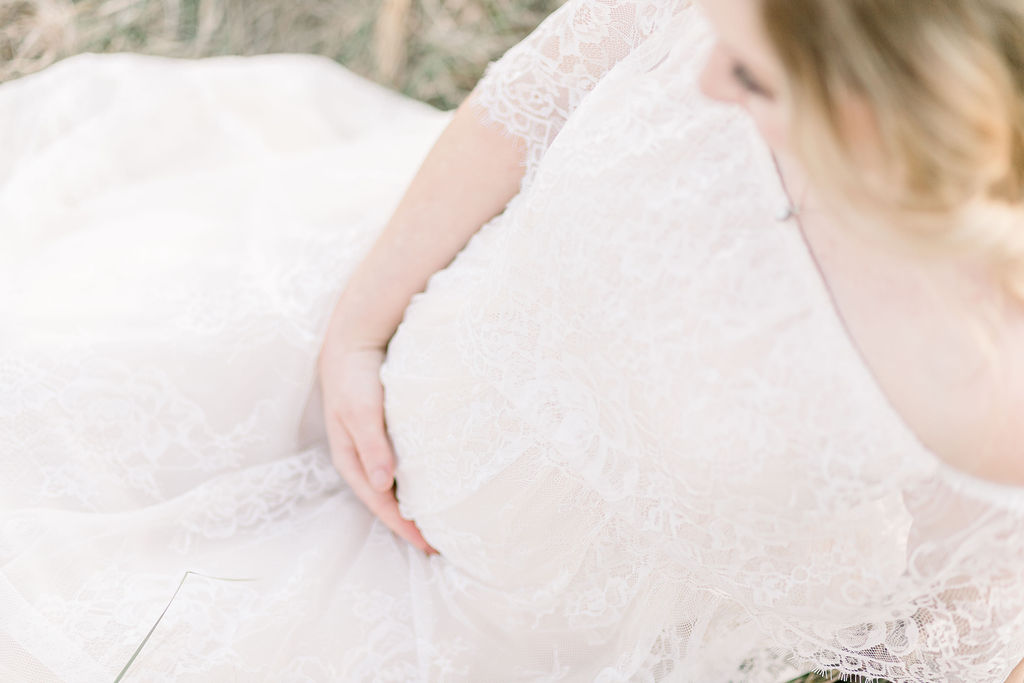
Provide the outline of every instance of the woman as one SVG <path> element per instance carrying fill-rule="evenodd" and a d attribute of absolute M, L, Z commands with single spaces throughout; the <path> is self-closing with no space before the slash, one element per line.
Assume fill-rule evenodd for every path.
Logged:
<path fill-rule="evenodd" d="M 122 670 L 146 680 L 547 680 L 781 681 L 816 667 L 898 681 L 1004 681 L 1023 653 L 1024 472 L 1017 456 L 1020 316 L 1015 232 L 1020 206 L 1023 13 L 1009 1 L 721 0 L 715 3 L 573 0 L 495 64 L 451 120 L 317 61 L 277 58 L 182 64 L 126 57 L 75 59 L 0 90 L 7 155 L 2 212 L 8 265 L 0 438 L 4 459 L 0 589 L 5 673 L 42 680 L 109 680 Z M 403 195 L 412 168 L 441 133 Z"/>

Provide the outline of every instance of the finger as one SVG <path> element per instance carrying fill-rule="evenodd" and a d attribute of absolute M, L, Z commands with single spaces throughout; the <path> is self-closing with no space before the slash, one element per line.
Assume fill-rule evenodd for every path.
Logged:
<path fill-rule="evenodd" d="M 414 522 L 402 517 L 393 491 L 386 492 L 369 492 L 373 499 L 368 505 L 387 526 L 398 535 L 426 552 L 437 552 L 431 548 Z"/>
<path fill-rule="evenodd" d="M 412 520 L 405 519 L 401 515 L 393 491 L 381 492 L 375 491 L 364 481 L 353 486 L 353 491 L 384 524 L 397 535 L 427 553 L 438 553 L 427 542 L 419 529 Z"/>
<path fill-rule="evenodd" d="M 352 442 L 343 425 L 338 420 L 328 419 L 326 424 L 329 444 L 334 465 L 356 495 L 370 511 L 376 515 L 389 529 L 425 552 L 434 554 L 438 552 L 427 543 L 415 523 L 402 517 L 399 512 L 397 500 L 392 490 L 380 492 L 371 489 L 362 466 L 355 452 Z"/>
<path fill-rule="evenodd" d="M 394 482 L 395 457 L 384 427 L 382 400 L 382 395 L 379 402 L 366 403 L 354 409 L 346 415 L 344 424 L 351 437 L 368 481 L 376 491 L 385 492 L 390 490 Z"/>
<path fill-rule="evenodd" d="M 332 463 L 335 468 L 350 485 L 352 480 L 359 474 L 360 467 L 353 442 L 342 424 L 333 416 L 328 413 L 325 417 L 325 426 Z"/>

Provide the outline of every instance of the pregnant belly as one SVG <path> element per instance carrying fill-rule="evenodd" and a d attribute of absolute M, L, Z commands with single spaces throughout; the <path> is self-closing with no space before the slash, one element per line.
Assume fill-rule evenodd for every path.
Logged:
<path fill-rule="evenodd" d="M 508 232 L 493 222 L 478 233 L 450 266 L 432 278 L 425 293 L 415 296 L 390 344 L 381 376 L 385 389 L 385 416 L 398 461 L 396 477 L 402 514 L 415 520 L 430 543 L 468 576 L 505 590 L 554 590 L 571 576 L 605 519 L 593 493 L 565 462 L 566 443 L 578 443 L 577 435 L 567 431 L 573 420 L 566 408 L 570 401 L 539 324 L 538 282 L 524 282 Z"/>

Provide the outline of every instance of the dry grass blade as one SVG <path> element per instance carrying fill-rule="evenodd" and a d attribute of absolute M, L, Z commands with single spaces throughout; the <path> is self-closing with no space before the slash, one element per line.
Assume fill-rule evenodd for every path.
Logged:
<path fill-rule="evenodd" d="M 378 80 L 385 83 L 393 83 L 405 59 L 406 27 L 412 0 L 383 0 L 376 22 L 375 29 L 374 51 L 376 55 Z"/>
<path fill-rule="evenodd" d="M 194 571 L 188 570 L 183 575 L 179 584 L 165 607 L 145 636 L 115 679 L 113 683 L 120 683 L 145 646 L 164 617 L 174 600 L 177 596 L 189 575 L 196 575 L 215 580 L 224 581 L 240 582 L 245 581 L 254 581 L 254 578 L 232 578 L 216 577 Z"/>

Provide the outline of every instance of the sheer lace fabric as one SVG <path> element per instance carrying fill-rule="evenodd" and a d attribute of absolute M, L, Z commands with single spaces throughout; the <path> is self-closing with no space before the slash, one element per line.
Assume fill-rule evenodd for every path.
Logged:
<path fill-rule="evenodd" d="M 0 90 L 5 149 L 0 214 L 8 286 L 0 294 L 0 502 L 0 672 L 31 673 L 40 680 L 112 680 L 161 611 L 186 570 L 191 574 L 133 669 L 142 680 L 363 680 L 778 681 L 817 667 L 908 682 L 1001 682 L 1024 653 L 1024 492 L 971 479 L 945 466 L 921 446 L 884 399 L 847 336 L 795 226 L 773 219 L 786 200 L 767 150 L 743 115 L 700 97 L 694 82 L 710 37 L 703 17 L 687 4 L 573 0 L 490 69 L 472 97 L 484 116 L 526 142 L 528 171 L 521 193 L 411 302 L 382 367 L 388 427 L 398 455 L 400 504 L 443 555 L 426 559 L 373 520 L 331 470 L 317 416 L 314 364 L 325 318 L 347 274 L 370 243 L 447 116 L 390 94 L 318 59 L 278 57 L 185 64 L 124 56 L 79 58 Z"/>
<path fill-rule="evenodd" d="M 498 63 L 490 63 L 472 97 L 486 119 L 499 122 L 509 134 L 524 140 L 527 144 L 526 169 L 523 184 L 528 185 L 545 151 L 582 100 L 610 70 L 627 56 L 639 59 L 638 47 L 685 4 L 677 1 L 652 0 L 634 1 L 609 0 L 601 2 L 568 2 L 555 11 L 529 36 L 504 54 Z"/>

